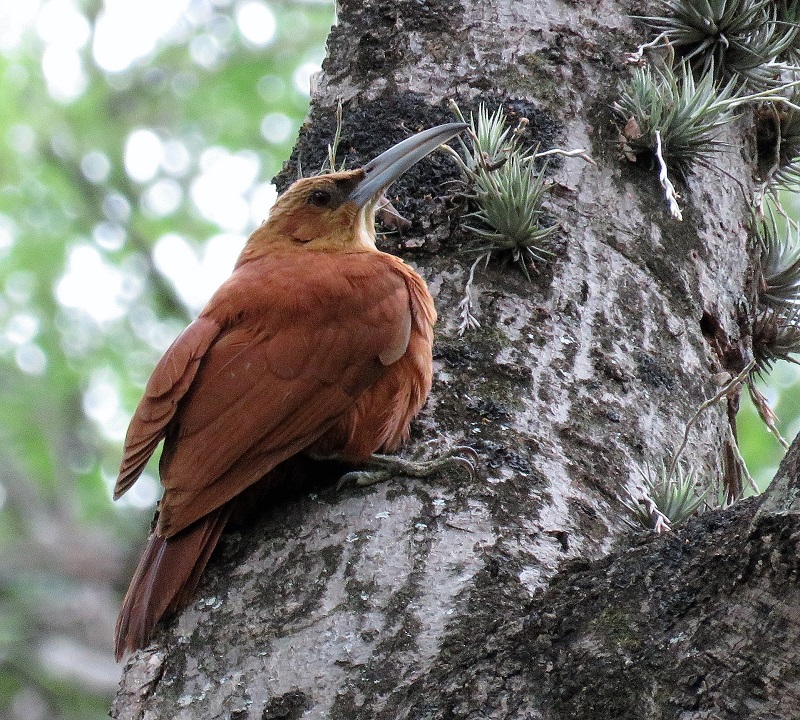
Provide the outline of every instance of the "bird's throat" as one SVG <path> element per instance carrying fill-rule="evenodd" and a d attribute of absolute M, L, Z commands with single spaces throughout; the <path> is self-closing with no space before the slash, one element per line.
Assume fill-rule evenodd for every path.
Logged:
<path fill-rule="evenodd" d="M 356 228 L 356 244 L 366 249 L 371 250 L 376 249 L 375 214 L 375 202 L 369 202 L 359 210 Z"/>

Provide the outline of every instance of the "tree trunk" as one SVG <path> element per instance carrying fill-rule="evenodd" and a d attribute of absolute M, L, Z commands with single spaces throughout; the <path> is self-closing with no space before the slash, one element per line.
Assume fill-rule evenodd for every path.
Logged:
<path fill-rule="evenodd" d="M 482 458 L 475 478 L 452 473 L 424 481 L 402 479 L 365 489 L 295 493 L 243 531 L 226 535 L 191 606 L 159 632 L 152 646 L 129 660 L 112 714 L 116 718 L 273 718 L 657 718 L 800 717 L 800 690 L 794 661 L 797 509 L 787 499 L 799 452 L 787 459 L 782 483 L 752 521 L 753 502 L 701 517 L 678 536 L 643 540 L 631 535 L 624 506 L 646 466 L 670 459 L 699 404 L 716 393 L 715 374 L 740 372 L 749 356 L 749 320 L 742 308 L 752 276 L 745 225 L 754 158 L 751 119 L 746 112 L 722 139 L 734 146 L 707 168 L 696 168 L 681 189 L 684 222 L 669 218 L 655 170 L 621 161 L 611 106 L 628 71 L 623 58 L 647 37 L 626 13 L 644 14 L 630 3 L 493 0 L 346 0 L 341 5 L 307 123 L 281 183 L 320 165 L 334 134 L 336 102 L 343 100 L 342 151 L 355 167 L 414 131 L 453 119 L 445 101 L 454 98 L 466 115 L 482 102 L 528 120 L 527 140 L 545 147 L 586 148 L 597 165 L 570 158 L 551 165 L 554 187 L 547 208 L 560 228 L 555 256 L 528 281 L 516 265 L 498 258 L 476 270 L 478 328 L 458 337 L 459 305 L 474 253 L 456 201 L 458 170 L 445 154 L 428 157 L 391 188 L 392 201 L 413 227 L 382 242 L 417 266 L 427 280 L 439 310 L 434 388 L 407 453 L 431 441 L 437 450 L 469 444 Z M 721 403 L 704 412 L 691 432 L 684 459 L 717 487 L 725 471 L 730 408 Z"/>

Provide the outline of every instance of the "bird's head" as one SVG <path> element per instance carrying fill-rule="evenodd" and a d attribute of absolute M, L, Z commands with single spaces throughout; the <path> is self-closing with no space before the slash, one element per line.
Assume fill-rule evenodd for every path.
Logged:
<path fill-rule="evenodd" d="M 375 249 L 374 217 L 377 203 L 386 188 L 404 172 L 443 143 L 454 137 L 468 126 L 463 123 L 449 123 L 423 131 L 395 145 L 359 169 L 326 174 L 297 180 L 276 202 L 267 220 L 251 237 L 240 261 L 269 252 L 279 246 L 346 252 Z"/>

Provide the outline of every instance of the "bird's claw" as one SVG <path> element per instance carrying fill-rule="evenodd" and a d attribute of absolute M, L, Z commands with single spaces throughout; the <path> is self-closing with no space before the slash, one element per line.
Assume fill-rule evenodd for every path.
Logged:
<path fill-rule="evenodd" d="M 341 477 L 337 485 L 337 491 L 347 486 L 363 487 L 388 480 L 397 475 L 418 478 L 426 478 L 439 472 L 452 468 L 459 468 L 465 471 L 471 480 L 475 477 L 479 458 L 478 453 L 472 448 L 468 446 L 456 446 L 433 460 L 423 461 L 413 461 L 398 457 L 374 454 L 366 464 L 373 466 L 374 470 L 359 470 L 348 472 Z"/>
<path fill-rule="evenodd" d="M 365 487 L 391 479 L 392 473 L 385 470 L 376 470 L 374 471 L 362 470 L 348 472 L 341 476 L 336 486 L 336 490 L 339 491 L 347 487 Z"/>
<path fill-rule="evenodd" d="M 479 460 L 479 456 L 476 450 L 469 446 L 456 446 L 446 453 L 443 459 L 447 459 L 456 465 L 465 469 L 471 480 L 475 477 Z"/>

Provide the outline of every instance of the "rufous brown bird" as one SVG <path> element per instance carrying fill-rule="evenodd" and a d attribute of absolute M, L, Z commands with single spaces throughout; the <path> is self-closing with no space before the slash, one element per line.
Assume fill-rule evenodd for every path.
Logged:
<path fill-rule="evenodd" d="M 159 619 L 188 602 L 239 496 L 297 453 L 360 464 L 378 451 L 394 451 L 408 438 L 410 422 L 424 404 L 432 382 L 432 330 L 437 314 L 424 280 L 399 258 L 375 249 L 375 205 L 385 188 L 412 165 L 467 127 L 459 122 L 428 129 L 397 144 L 361 168 L 297 180 L 275 203 L 266 222 L 251 235 L 232 273 L 197 318 L 180 335 L 157 364 L 129 426 L 114 498 L 118 498 L 134 484 L 161 440 L 160 478 L 164 488 L 156 521 L 123 602 L 116 629 L 116 656 L 145 645 Z"/>

